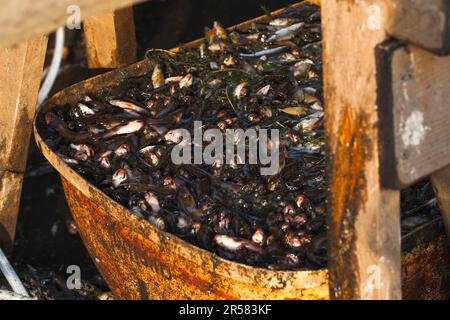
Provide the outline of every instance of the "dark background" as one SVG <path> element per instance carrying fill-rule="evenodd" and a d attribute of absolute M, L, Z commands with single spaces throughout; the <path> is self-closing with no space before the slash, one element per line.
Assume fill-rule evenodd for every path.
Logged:
<path fill-rule="evenodd" d="M 291 0 L 180 0 L 167 0 L 165 1 L 153 1 L 150 3 L 145 3 L 135 6 L 135 11 L 136 28 L 138 43 L 138 54 L 141 58 L 146 49 L 153 47 L 168 49 L 203 36 L 205 26 L 211 27 L 213 22 L 216 20 L 220 22 L 226 27 L 228 27 L 286 6 L 296 2 Z"/>

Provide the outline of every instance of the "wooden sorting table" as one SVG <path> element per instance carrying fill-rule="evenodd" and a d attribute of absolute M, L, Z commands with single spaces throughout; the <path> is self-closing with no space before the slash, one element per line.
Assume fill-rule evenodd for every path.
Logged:
<path fill-rule="evenodd" d="M 330 177 L 330 238 L 329 253 L 330 297 L 336 299 L 401 299 L 400 189 L 428 176 L 432 178 L 446 223 L 450 221 L 450 138 L 450 110 L 448 104 L 450 100 L 450 46 L 450 0 L 421 1 L 417 0 L 367 0 L 363 1 L 341 0 L 323 0 L 321 6 L 322 10 L 324 81 L 326 111 L 325 115 Z M 97 3 L 93 1 L 41 1 L 37 9 L 31 1 L 22 1 L 20 5 L 11 0 L 6 0 L 6 9 L 0 13 L 0 56 L 1 95 L 4 109 L 0 116 L 0 232 L 3 246 L 12 246 L 23 174 L 47 38 L 41 35 L 51 31 L 65 22 L 67 5 L 78 3 L 86 15 L 85 24 L 89 66 L 115 68 L 135 61 L 132 12 L 130 8 L 116 10 L 137 1 L 113 1 Z M 26 19 L 28 12 L 34 12 L 32 22 Z"/>

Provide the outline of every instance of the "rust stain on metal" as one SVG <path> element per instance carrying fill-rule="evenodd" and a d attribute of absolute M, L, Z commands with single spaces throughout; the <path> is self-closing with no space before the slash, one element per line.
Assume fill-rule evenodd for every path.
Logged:
<path fill-rule="evenodd" d="M 305 272 L 305 281 L 310 277 L 312 281 L 296 282 L 292 272 L 271 272 L 267 270 L 248 267 L 240 268 L 234 277 L 231 266 L 236 264 L 221 259 L 208 252 L 198 249 L 194 250 L 187 242 L 183 247 L 179 248 L 170 241 L 169 235 L 159 231 L 157 235 L 150 225 L 143 221 L 141 227 L 136 227 L 129 219 L 129 215 L 122 215 L 121 211 L 126 209 L 106 198 L 97 201 L 96 194 L 89 198 L 62 177 L 63 184 L 67 199 L 77 224 L 82 238 L 95 263 L 115 294 L 120 298 L 135 299 L 149 298 L 154 299 L 174 299 L 207 298 L 222 299 L 261 298 L 306 299 L 326 299 L 328 291 L 325 271 Z M 276 279 L 283 284 L 279 290 L 270 283 Z M 219 270 L 230 270 L 230 274 L 222 274 Z M 180 254 L 180 250 L 186 251 L 188 257 Z M 117 215 L 112 215 L 111 211 L 116 211 Z M 273 277 L 267 277 L 267 273 L 271 273 Z M 188 260 L 190 254 L 194 260 Z M 200 256 L 195 251 L 202 251 Z"/>

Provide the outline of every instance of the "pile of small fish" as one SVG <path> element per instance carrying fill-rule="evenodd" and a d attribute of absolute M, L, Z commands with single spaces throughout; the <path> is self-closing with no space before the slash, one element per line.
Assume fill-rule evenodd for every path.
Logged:
<path fill-rule="evenodd" d="M 146 56 L 154 65 L 153 71 L 145 76 L 127 79 L 123 85 L 123 91 L 119 96 L 99 97 L 87 96 L 76 105 L 54 108 L 45 114 L 49 134 L 46 142 L 67 164 L 110 197 L 153 225 L 227 259 L 250 265 L 278 270 L 314 269 L 324 267 L 327 260 L 326 246 L 325 177 L 322 92 L 321 32 L 319 7 L 307 5 L 273 18 L 267 23 L 253 23 L 249 29 L 228 31 L 216 21 L 211 29 L 205 28 L 205 41 L 197 48 L 181 48 L 175 51 L 156 49 L 148 51 Z M 194 121 L 202 120 L 204 128 L 219 128 L 224 134 L 227 128 L 279 129 L 280 135 L 280 169 L 276 175 L 264 176 L 260 174 L 260 165 L 217 162 L 212 165 L 202 164 L 175 165 L 171 160 L 171 151 L 178 140 L 177 129 L 182 128 L 192 131 Z"/>

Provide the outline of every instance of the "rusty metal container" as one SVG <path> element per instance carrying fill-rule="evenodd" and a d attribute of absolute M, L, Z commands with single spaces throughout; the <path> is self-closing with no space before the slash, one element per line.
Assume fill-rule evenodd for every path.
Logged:
<path fill-rule="evenodd" d="M 158 230 L 147 222 L 137 217 L 124 207 L 112 200 L 94 186 L 86 181 L 62 161 L 45 143 L 46 134 L 43 114 L 55 106 L 76 103 L 86 94 L 100 95 L 120 90 L 121 81 L 129 77 L 142 75 L 152 70 L 152 66 L 147 60 L 128 66 L 82 82 L 61 91 L 48 100 L 36 116 L 34 126 L 36 142 L 46 158 L 60 174 L 66 197 L 83 241 L 96 265 L 115 295 L 122 299 L 329 299 L 327 270 L 287 271 L 273 271 L 244 265 L 225 260 L 212 253 L 192 245 L 171 234 Z M 448 298 L 447 292 L 438 286 L 442 283 L 441 266 L 450 265 L 446 250 L 446 243 L 441 220 L 436 220 L 412 234 L 407 235 L 403 239 L 406 250 L 403 256 L 403 271 L 404 293 L 406 298 Z M 254 20 L 262 21 L 269 18 L 265 16 L 241 24 L 232 28 L 247 28 Z M 201 39 L 185 45 L 190 47 L 198 45 Z M 279 10 L 272 15 L 280 15 L 285 10 Z M 427 291 L 422 290 L 426 283 Z M 303 5 L 299 3 L 295 7 Z"/>

